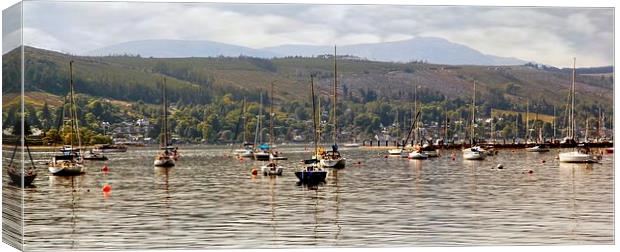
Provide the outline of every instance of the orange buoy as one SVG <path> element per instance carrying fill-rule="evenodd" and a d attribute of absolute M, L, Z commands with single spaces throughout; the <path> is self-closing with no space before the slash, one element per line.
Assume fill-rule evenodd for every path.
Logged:
<path fill-rule="evenodd" d="M 105 194 L 106 193 L 110 192 L 112 188 L 111 187 L 109 184 L 105 184 L 102 188 L 102 190 Z"/>
<path fill-rule="evenodd" d="M 255 168 L 253 168 L 251 172 L 252 175 L 257 175 L 258 173 L 257 169 Z"/>

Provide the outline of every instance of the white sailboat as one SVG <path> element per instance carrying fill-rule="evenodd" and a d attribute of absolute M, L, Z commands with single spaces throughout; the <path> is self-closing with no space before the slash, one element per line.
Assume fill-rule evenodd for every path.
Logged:
<path fill-rule="evenodd" d="M 474 143 L 475 129 L 474 124 L 475 126 L 475 108 L 476 86 L 476 82 L 474 81 L 473 95 L 472 104 L 472 119 L 470 127 L 471 127 L 470 142 L 470 143 L 473 147 L 467 148 L 462 150 L 464 160 L 484 160 L 486 156 L 485 151 L 482 147 L 478 146 L 473 146 Z"/>
<path fill-rule="evenodd" d="M 589 149 L 585 147 L 580 147 L 575 150 L 568 152 L 563 152 L 559 154 L 559 161 L 569 163 L 593 163 L 599 161 L 591 154 Z M 568 130 L 568 135 L 565 139 L 575 140 L 575 120 L 574 116 L 575 94 L 575 88 L 576 66 L 576 58 L 573 58 L 572 86 L 571 89 L 571 110 L 569 116 L 569 120 L 570 126 Z"/>
<path fill-rule="evenodd" d="M 337 82 L 337 60 L 336 47 L 334 47 L 334 82 L 333 93 L 334 91 L 333 100 L 333 139 L 334 143 L 331 151 L 327 151 L 321 155 L 320 163 L 325 167 L 332 168 L 345 168 L 346 164 L 346 158 L 342 157 L 341 153 L 338 151 L 337 136 Z"/>
<path fill-rule="evenodd" d="M 268 161 L 270 158 L 270 154 L 269 149 L 272 147 L 263 143 L 261 145 L 262 139 L 262 120 L 263 114 L 262 116 L 263 97 L 261 92 L 260 94 L 259 113 L 257 116 L 257 123 L 256 128 L 254 145 L 255 149 L 253 152 L 253 158 L 258 161 Z"/>
<path fill-rule="evenodd" d="M 270 127 L 269 144 L 270 148 L 269 150 L 270 154 L 269 158 L 269 162 L 261 167 L 261 172 L 262 170 L 263 175 L 282 175 L 284 167 L 278 164 L 276 156 L 273 149 L 273 135 L 274 137 L 273 128 L 273 123 L 275 115 L 273 108 L 273 103 L 274 101 L 273 96 L 274 84 L 272 81 L 271 85 L 271 89 L 270 116 Z"/>
<path fill-rule="evenodd" d="M 70 141 L 70 145 L 62 149 L 62 155 L 54 156 L 48 164 L 48 169 L 52 175 L 63 176 L 68 176 L 79 175 L 84 172 L 83 159 L 81 144 L 81 138 L 79 128 L 79 124 L 74 95 L 73 72 L 73 61 L 70 61 L 70 76 L 69 99 L 70 106 L 69 107 L 69 123 L 71 128 Z M 74 146 L 77 141 L 78 148 L 75 148 Z"/>
<path fill-rule="evenodd" d="M 154 160 L 154 166 L 159 167 L 171 167 L 175 166 L 175 161 L 178 157 L 177 148 L 169 145 L 169 132 L 168 125 L 167 108 L 166 85 L 166 80 L 164 76 L 162 84 L 162 111 L 163 115 L 161 135 L 160 147 L 161 151 L 157 155 Z"/>
<path fill-rule="evenodd" d="M 252 158 L 253 156 L 253 144 L 247 142 L 247 118 L 246 114 L 247 112 L 246 101 L 245 96 L 242 103 L 241 121 L 243 125 L 243 129 L 242 127 L 243 132 L 241 148 L 233 150 L 234 155 L 238 158 Z"/>

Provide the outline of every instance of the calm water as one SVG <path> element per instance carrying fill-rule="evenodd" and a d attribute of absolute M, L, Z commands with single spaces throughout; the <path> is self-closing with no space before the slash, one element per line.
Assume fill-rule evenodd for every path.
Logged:
<path fill-rule="evenodd" d="M 380 150 L 342 150 L 349 160 L 346 169 L 331 172 L 325 184 L 312 188 L 296 185 L 297 180 L 293 173 L 298 167 L 298 161 L 307 156 L 301 148 L 280 148 L 290 159 L 281 162 L 286 168 L 282 177 L 251 176 L 250 169 L 260 166 L 259 162 L 234 160 L 223 156 L 230 150 L 181 147 L 182 159 L 171 169 L 155 169 L 151 164 L 156 151 L 152 149 L 133 149 L 126 153 L 109 154 L 111 161 L 89 162 L 86 175 L 70 178 L 49 176 L 43 164 L 33 187 L 25 191 L 25 249 L 34 250 L 70 249 L 171 248 L 264 248 L 325 246 L 391 246 L 553 244 L 613 244 L 613 155 L 605 155 L 602 164 L 586 165 L 559 164 L 554 158 L 558 150 L 545 154 L 505 151 L 484 161 L 464 161 L 459 154 L 454 162 L 447 151 L 441 158 L 419 161 L 385 157 Z M 35 153 L 35 159 L 43 163 L 52 153 Z M 19 190 L 7 184 L 6 175 L 3 182 L 5 193 Z M 112 186 L 111 194 L 103 194 L 101 188 L 106 182 Z M 107 175 L 100 170 L 104 163 L 111 168 Z M 500 162 L 505 169 L 493 169 Z M 11 157 L 5 151 L 3 157 Z"/>

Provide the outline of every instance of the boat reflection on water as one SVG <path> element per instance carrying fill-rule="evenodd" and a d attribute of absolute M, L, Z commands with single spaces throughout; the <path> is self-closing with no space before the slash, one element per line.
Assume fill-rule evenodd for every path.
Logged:
<path fill-rule="evenodd" d="M 587 177 L 593 170 L 594 163 L 567 163 L 559 162 L 559 179 L 565 199 L 569 202 L 570 208 L 570 216 L 567 218 L 573 221 L 569 226 L 570 233 L 572 236 L 576 236 L 580 225 L 579 221 L 581 214 L 578 207 L 581 203 L 577 195 L 581 194 L 583 190 L 579 190 L 583 187 L 584 181 L 586 184 Z"/>

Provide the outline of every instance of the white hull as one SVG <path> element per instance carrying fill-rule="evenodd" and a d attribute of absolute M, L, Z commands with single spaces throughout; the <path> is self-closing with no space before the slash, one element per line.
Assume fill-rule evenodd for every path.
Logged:
<path fill-rule="evenodd" d="M 236 150 L 233 152 L 235 153 L 237 157 L 250 158 L 252 158 L 254 154 L 252 150 L 240 149 Z"/>
<path fill-rule="evenodd" d="M 360 147 L 360 144 L 356 143 L 348 143 L 350 144 L 346 144 L 342 145 L 345 147 L 352 148 Z"/>
<path fill-rule="evenodd" d="M 165 167 L 170 167 L 175 166 L 175 162 L 173 158 L 167 157 L 169 158 L 165 158 L 159 159 L 154 160 L 154 166 Z"/>
<path fill-rule="evenodd" d="M 543 148 L 536 146 L 535 147 L 527 148 L 526 149 L 527 152 L 539 152 L 537 153 L 544 152 L 549 152 L 550 150 L 550 149 L 542 147 Z"/>
<path fill-rule="evenodd" d="M 346 159 L 342 158 L 340 159 L 322 159 L 321 158 L 320 163 L 323 167 L 332 168 L 344 168 L 346 165 Z"/>
<path fill-rule="evenodd" d="M 70 165 L 67 165 L 49 166 L 48 169 L 53 175 L 69 176 L 74 175 L 79 175 L 83 173 L 84 169 L 83 165 L 79 164 L 74 164 Z"/>
<path fill-rule="evenodd" d="M 402 149 L 392 149 L 388 150 L 389 155 L 401 155 L 402 151 Z"/>
<path fill-rule="evenodd" d="M 466 149 L 464 150 L 463 151 L 463 158 L 466 160 L 484 160 L 486 156 L 482 151 L 473 151 L 470 149 Z"/>
<path fill-rule="evenodd" d="M 274 166 L 276 167 L 271 167 L 267 165 L 265 165 L 261 167 L 261 171 L 263 174 L 264 175 L 278 175 L 278 176 L 282 175 L 283 171 L 283 167 L 278 165 Z"/>
<path fill-rule="evenodd" d="M 409 159 L 426 159 L 428 158 L 428 154 L 427 156 L 426 154 L 422 152 L 417 152 L 415 151 L 408 154 L 408 156 Z"/>
<path fill-rule="evenodd" d="M 591 154 L 582 153 L 575 151 L 571 152 L 559 153 L 559 160 L 560 162 L 571 163 L 594 163 L 599 161 Z"/>

